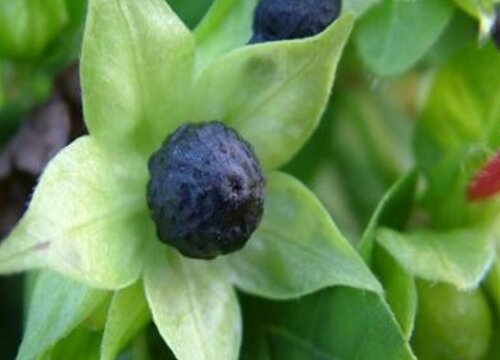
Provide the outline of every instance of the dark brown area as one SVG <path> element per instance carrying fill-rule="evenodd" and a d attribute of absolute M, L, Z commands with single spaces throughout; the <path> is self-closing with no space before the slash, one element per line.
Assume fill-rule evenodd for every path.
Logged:
<path fill-rule="evenodd" d="M 47 164 L 60 150 L 74 139 L 86 132 L 83 121 L 81 95 L 78 67 L 78 63 L 74 63 L 58 75 L 54 83 L 54 91 L 51 97 L 45 102 L 37 106 L 23 119 L 18 131 L 0 151 L 0 241 L 7 235 L 25 211 L 33 188 L 38 178 Z"/>
<path fill-rule="evenodd" d="M 0 155 L 0 178 L 6 178 L 17 170 L 28 175 L 36 176 L 40 174 L 47 163 L 61 148 L 65 146 L 69 138 L 70 132 L 70 112 L 68 106 L 58 94 L 54 94 L 46 103 L 34 109 L 23 122 L 23 123 L 15 137 L 11 140 Z"/>
<path fill-rule="evenodd" d="M 0 150 L 0 243 L 19 220 L 26 209 L 32 192 L 38 178 L 49 161 L 65 146 L 75 138 L 86 133 L 83 121 L 81 96 L 78 63 L 74 63 L 58 75 L 54 83 L 54 90 L 52 96 L 43 103 L 33 108 L 21 122 L 17 131 Z M 0 359 L 13 359 L 18 349 L 22 334 L 23 294 L 23 275 L 0 278 Z"/>

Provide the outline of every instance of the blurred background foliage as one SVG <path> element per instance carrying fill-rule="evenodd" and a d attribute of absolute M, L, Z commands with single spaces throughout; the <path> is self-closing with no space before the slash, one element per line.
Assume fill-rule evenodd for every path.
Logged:
<path fill-rule="evenodd" d="M 499 69 L 497 50 L 489 43 L 488 32 L 494 18 L 493 1 L 451 0 L 385 0 L 373 7 L 360 18 L 340 64 L 332 97 L 319 127 L 307 144 L 283 169 L 299 178 L 317 194 L 347 238 L 357 247 L 379 202 L 395 182 L 415 166 L 424 172 L 427 182 L 419 181 L 419 189 L 428 184 L 426 194 L 414 204 L 409 227 L 452 228 L 496 215 L 498 203 L 482 207 L 466 204 L 464 188 L 479 165 L 499 149 L 498 132 L 490 129 L 488 134 L 460 131 L 445 144 L 431 142 L 443 136 L 442 120 L 468 108 L 456 105 L 456 97 L 468 98 L 467 89 L 457 88 L 456 79 L 462 77 L 485 95 L 479 100 L 481 109 L 488 109 L 499 101 L 499 93 L 493 72 Z M 85 18 L 86 0 L 0 0 L 0 237 L 8 232 L 25 207 L 32 189 L 44 165 L 60 148 L 85 132 L 82 120 L 77 64 Z M 399 359 L 397 340 L 384 324 L 392 320 L 390 309 L 376 297 L 343 288 L 326 289 L 297 301 L 277 303 L 240 294 L 243 307 L 245 330 L 242 359 L 299 359 L 332 357 L 374 359 L 367 349 L 394 348 L 391 358 Z M 442 283 L 432 286 L 425 280 L 416 281 L 383 249 L 376 245 L 372 267 L 387 288 L 388 300 L 402 328 L 412 334 L 417 298 L 419 304 L 412 341 L 417 353 L 425 360 L 454 359 L 456 354 L 462 354 L 464 359 L 498 360 L 500 337 L 500 266 L 496 262 L 485 284 L 473 291 L 464 293 Z M 0 359 L 13 359 L 19 346 L 23 321 L 23 288 L 30 289 L 30 281 L 25 288 L 23 275 L 0 279 Z M 149 326 L 133 340 L 128 352 L 120 359 L 174 359 L 153 326 Z M 79 358 L 78 346 L 98 350 L 100 328 L 80 327 L 57 346 L 50 358 Z M 189 28 L 195 28 L 213 0 L 167 0 Z M 406 291 L 407 303 L 391 303 L 391 293 Z M 44 157 L 34 159 L 22 152 L 24 146 L 32 152 L 48 148 Z M 368 7 L 375 1 L 346 1 L 348 8 Z M 348 321 L 351 316 L 367 319 L 362 325 Z M 357 346 L 361 340 L 371 345 L 360 350 Z M 497 130 L 500 122 L 496 113 L 493 126 Z M 486 147 L 482 141 L 485 136 L 492 138 Z M 464 141 L 463 132 L 473 137 Z M 463 174 L 456 167 L 468 169 Z"/>

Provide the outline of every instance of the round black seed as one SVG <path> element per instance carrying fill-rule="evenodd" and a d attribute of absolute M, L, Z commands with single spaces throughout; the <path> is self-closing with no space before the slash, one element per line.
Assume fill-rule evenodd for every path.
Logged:
<path fill-rule="evenodd" d="M 149 161 L 150 179 L 147 190 L 147 200 L 160 240 L 175 247 L 184 255 L 190 257 L 208 259 L 241 249 L 258 226 L 262 217 L 263 211 L 265 181 L 261 167 L 251 145 L 239 136 L 236 131 L 216 121 L 205 123 L 183 125 L 168 137 L 160 149 L 152 155 Z"/>
<path fill-rule="evenodd" d="M 316 35 L 328 27 L 339 16 L 341 9 L 341 0 L 261 0 L 255 11 L 253 26 L 253 36 L 249 43 L 257 43 L 282 40 L 303 38 Z"/>

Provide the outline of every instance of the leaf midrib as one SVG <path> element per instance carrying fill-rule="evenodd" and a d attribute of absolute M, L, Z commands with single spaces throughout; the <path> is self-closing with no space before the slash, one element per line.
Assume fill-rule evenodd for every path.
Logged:
<path fill-rule="evenodd" d="M 143 209 L 135 205 L 145 200 L 138 197 L 132 197 L 126 201 L 122 202 L 115 207 L 108 209 L 103 213 L 67 228 L 62 231 L 54 233 L 53 235 L 42 238 L 31 232 L 29 228 L 25 229 L 21 236 L 25 234 L 37 240 L 37 243 L 29 246 L 28 247 L 9 255 L 7 259 L 1 259 L 2 267 L 13 262 L 18 258 L 23 256 L 32 251 L 38 251 L 42 252 L 46 251 L 50 251 L 51 245 L 53 241 L 57 241 L 66 234 L 72 233 L 85 228 L 99 222 L 131 217 L 136 214 L 142 213 Z"/>

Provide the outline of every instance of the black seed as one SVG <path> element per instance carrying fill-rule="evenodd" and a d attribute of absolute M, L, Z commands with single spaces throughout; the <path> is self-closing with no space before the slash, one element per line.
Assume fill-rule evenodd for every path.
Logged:
<path fill-rule="evenodd" d="M 255 11 L 253 26 L 253 36 L 249 43 L 258 43 L 270 41 L 284 40 L 302 38 L 313 36 L 321 32 L 329 26 L 339 16 L 341 9 L 341 0 L 261 0 Z"/>
<path fill-rule="evenodd" d="M 150 180 L 147 191 L 147 200 L 160 240 L 175 247 L 183 254 L 189 257 L 209 259 L 238 250 L 243 247 L 260 222 L 263 212 L 265 178 L 258 160 L 251 145 L 241 138 L 236 131 L 219 122 L 183 125 L 168 137 L 160 149 L 152 155 L 149 161 Z"/>

